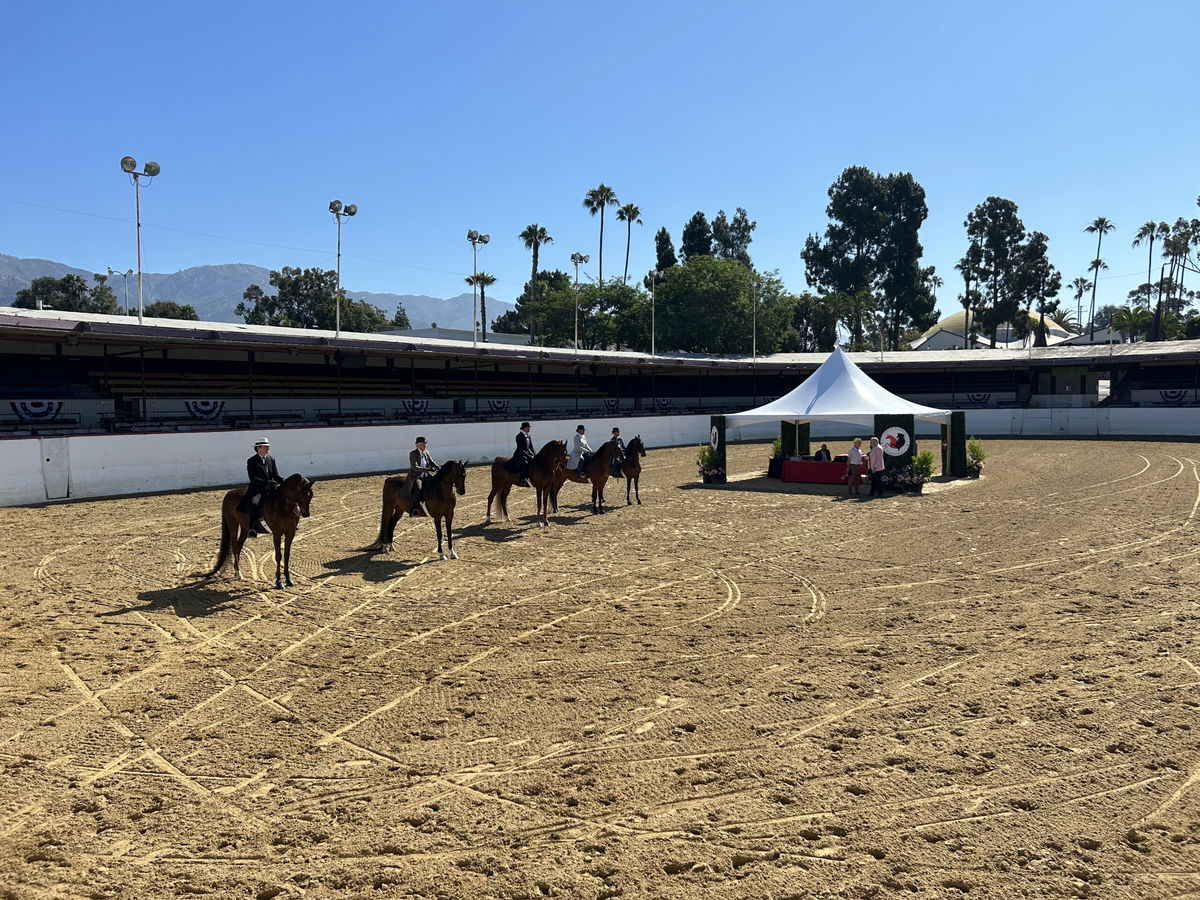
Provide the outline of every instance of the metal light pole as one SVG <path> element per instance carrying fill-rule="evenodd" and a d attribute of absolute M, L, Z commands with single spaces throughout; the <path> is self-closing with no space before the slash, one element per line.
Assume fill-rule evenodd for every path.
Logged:
<path fill-rule="evenodd" d="M 139 324 L 143 323 L 143 300 L 141 254 L 140 229 L 140 177 L 151 179 L 159 174 L 161 169 L 158 163 L 151 161 L 146 163 L 142 172 L 136 171 L 138 162 L 132 157 L 127 156 L 122 158 L 120 162 L 121 169 L 132 177 L 135 190 L 135 219 L 136 227 L 135 231 L 137 264 L 138 311 Z"/>
<path fill-rule="evenodd" d="M 572 254 L 570 258 L 575 267 L 575 305 L 574 328 L 574 344 L 576 355 L 579 351 L 579 268 L 581 264 L 585 264 L 590 260 L 590 256 L 576 252 Z"/>
<path fill-rule="evenodd" d="M 134 274 L 134 269 L 129 269 L 124 272 L 115 271 L 112 267 L 108 267 L 107 271 L 109 276 L 121 275 L 124 281 L 125 313 L 127 316 L 129 312 L 128 285 L 127 280 L 129 276 Z"/>
<path fill-rule="evenodd" d="M 340 337 L 340 310 L 342 295 L 340 284 L 340 262 L 341 230 L 343 217 L 353 217 L 357 212 L 357 207 L 354 203 L 344 206 L 338 199 L 329 203 L 328 209 L 335 217 L 337 224 L 337 261 L 336 265 L 337 277 L 337 285 L 335 299 L 335 337 Z"/>
<path fill-rule="evenodd" d="M 651 301 L 651 355 L 656 356 L 656 318 L 655 301 L 656 287 L 663 275 L 662 270 L 654 269 L 647 274 L 650 281 Z"/>
<path fill-rule="evenodd" d="M 472 314 L 472 337 L 473 347 L 476 346 L 478 325 L 478 286 L 476 282 L 477 276 L 477 251 L 480 244 L 486 245 L 490 240 L 490 235 L 472 229 L 467 232 L 467 239 L 471 243 L 473 263 L 472 274 L 473 301 Z"/>

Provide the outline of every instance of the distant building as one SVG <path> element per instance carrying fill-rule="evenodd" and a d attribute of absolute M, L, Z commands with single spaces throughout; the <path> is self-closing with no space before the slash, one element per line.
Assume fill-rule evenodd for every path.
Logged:
<path fill-rule="evenodd" d="M 967 346 L 966 325 L 966 311 L 960 311 L 944 318 L 911 344 L 913 350 L 934 350 L 963 349 Z M 1018 349 L 1030 346 L 1035 339 L 1040 317 L 1031 312 L 1029 316 L 1031 323 L 1031 332 L 1024 338 L 1016 338 L 1010 324 L 999 326 L 996 335 L 996 344 L 992 343 L 990 330 L 977 329 L 972 349 Z M 1047 318 L 1045 322 L 1047 347 L 1068 341 L 1079 343 L 1079 335 L 1058 325 Z M 1101 340 L 1098 330 L 1096 343 L 1106 343 L 1108 339 Z"/>

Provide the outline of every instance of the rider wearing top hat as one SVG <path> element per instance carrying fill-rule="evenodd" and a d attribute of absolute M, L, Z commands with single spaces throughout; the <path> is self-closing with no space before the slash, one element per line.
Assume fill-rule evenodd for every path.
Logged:
<path fill-rule="evenodd" d="M 516 447 L 513 458 L 518 468 L 518 486 L 529 487 L 528 476 L 531 463 L 535 456 L 531 435 L 531 427 L 529 422 L 523 422 L 516 436 Z"/>
<path fill-rule="evenodd" d="M 582 477 L 585 473 L 586 460 L 591 456 L 593 452 L 586 438 L 586 427 L 581 423 L 577 427 L 573 442 L 573 447 L 567 463 L 568 467 L 575 469 L 578 475 Z"/>
<path fill-rule="evenodd" d="M 427 477 L 438 470 L 439 466 L 426 451 L 426 437 L 418 436 L 415 441 L 415 448 L 410 452 L 409 461 L 410 466 L 406 482 L 406 487 L 410 505 L 410 515 L 422 515 L 420 507 L 420 499 Z"/>
<path fill-rule="evenodd" d="M 283 481 L 279 475 L 275 461 L 270 454 L 270 443 L 266 437 L 262 437 L 254 442 L 255 454 L 247 460 L 247 468 L 249 483 L 244 496 L 238 507 L 239 511 L 247 514 L 249 521 L 249 537 L 256 537 L 260 531 L 265 530 L 259 519 L 263 505 Z"/>

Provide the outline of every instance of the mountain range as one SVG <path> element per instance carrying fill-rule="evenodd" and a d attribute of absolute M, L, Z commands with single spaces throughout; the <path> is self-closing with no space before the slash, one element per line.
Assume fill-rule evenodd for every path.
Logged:
<path fill-rule="evenodd" d="M 143 272 L 143 303 L 166 300 L 194 307 L 202 320 L 218 322 L 241 322 L 235 311 L 247 286 L 255 283 L 270 292 L 270 270 L 253 265 L 233 263 L 192 267 L 168 274 Z M 465 293 L 449 298 L 346 290 L 347 296 L 375 305 L 391 317 L 399 304 L 403 304 L 413 328 L 426 328 L 435 323 L 442 328 L 471 329 L 473 296 Z M 0 254 L 0 306 L 12 305 L 18 291 L 28 286 L 34 278 L 45 276 L 60 278 L 68 274 L 76 274 L 91 283 L 93 272 L 51 260 L 26 259 Z M 489 321 L 514 308 L 514 304 L 487 296 L 487 311 Z M 109 277 L 108 283 L 122 306 L 125 302 L 125 281 L 119 273 Z M 130 306 L 136 307 L 136 276 L 129 276 L 128 281 Z"/>

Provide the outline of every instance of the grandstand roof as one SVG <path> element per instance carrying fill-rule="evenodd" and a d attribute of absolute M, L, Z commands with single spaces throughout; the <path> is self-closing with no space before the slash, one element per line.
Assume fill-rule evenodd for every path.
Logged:
<path fill-rule="evenodd" d="M 749 356 L 717 356 L 681 353 L 659 353 L 656 357 L 642 352 L 585 350 L 577 353 L 569 348 L 519 346 L 384 334 L 343 332 L 340 337 L 331 331 L 213 322 L 146 318 L 143 324 L 128 316 L 0 307 L 0 339 L 59 341 L 73 340 L 129 345 L 206 347 L 243 350 L 270 349 L 327 354 L 336 351 L 370 354 L 448 356 L 492 362 L 606 363 L 611 365 L 745 369 L 753 362 Z M 1170 342 L 1068 346 L 1016 349 L 856 352 L 847 355 L 858 365 L 867 368 L 903 366 L 916 369 L 981 368 L 1034 363 L 1045 365 L 1086 365 L 1110 359 L 1132 362 L 1166 361 L 1183 362 L 1200 361 L 1200 340 Z M 829 354 L 817 353 L 783 353 L 757 357 L 755 365 L 777 369 L 816 370 Z"/>

